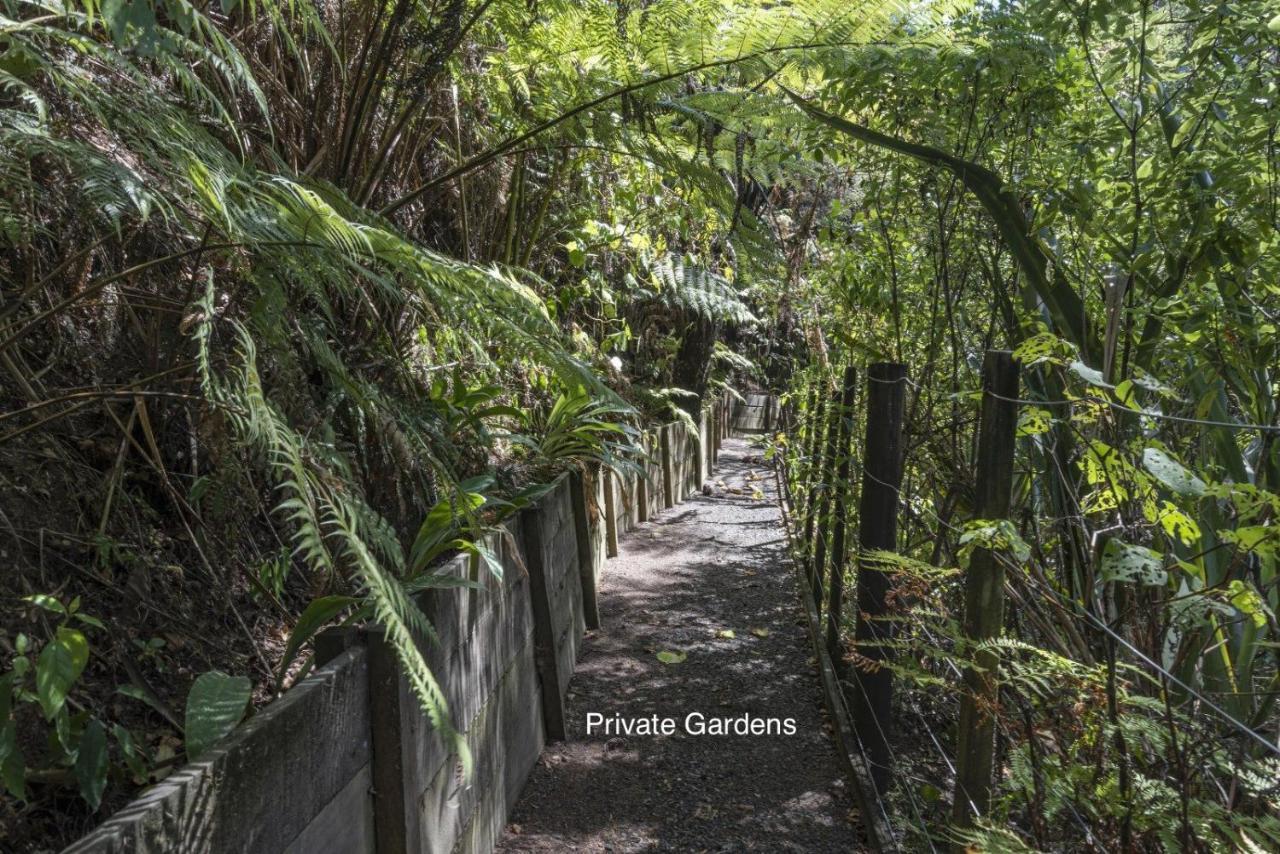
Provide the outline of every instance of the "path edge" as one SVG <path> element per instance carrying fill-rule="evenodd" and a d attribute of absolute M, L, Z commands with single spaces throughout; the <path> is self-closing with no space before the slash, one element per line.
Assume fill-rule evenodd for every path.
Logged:
<path fill-rule="evenodd" d="M 900 850 L 883 811 L 862 747 L 844 704 L 840 683 L 823 639 L 820 617 L 815 606 L 812 588 L 800 563 L 795 559 L 796 549 L 791 530 L 790 515 L 784 484 L 787 480 L 775 462 L 776 494 L 789 547 L 788 561 L 796 581 L 801 608 L 805 612 L 810 642 L 822 686 L 823 701 L 833 723 L 832 732 L 839 756 L 852 783 L 870 846 L 877 852 L 896 852 Z"/>

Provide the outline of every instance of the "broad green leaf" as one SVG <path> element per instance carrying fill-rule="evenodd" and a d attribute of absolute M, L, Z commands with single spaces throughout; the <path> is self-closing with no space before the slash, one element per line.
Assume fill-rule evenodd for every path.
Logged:
<path fill-rule="evenodd" d="M 217 670 L 202 674 L 195 682 L 188 695 L 185 720 L 186 752 L 189 760 L 196 760 L 214 744 L 232 732 L 242 718 L 251 695 L 251 681 L 244 676 L 230 676 Z"/>
<path fill-rule="evenodd" d="M 671 651 L 664 650 L 657 653 L 656 656 L 660 662 L 670 665 L 677 664 L 684 662 L 687 658 L 687 653 L 683 652 Z"/>
<path fill-rule="evenodd" d="M 89 647 L 84 635 L 77 630 L 62 626 L 45 646 L 40 655 L 36 669 L 36 683 L 38 700 L 47 720 L 52 720 L 64 704 L 68 693 L 85 668 L 89 655 Z"/>
<path fill-rule="evenodd" d="M 80 740 L 74 771 L 81 795 L 95 812 L 100 804 L 106 786 L 109 763 L 106 732 L 100 722 L 94 719 L 88 723 Z"/>
<path fill-rule="evenodd" d="M 1147 471 L 1161 483 L 1177 494 L 1197 497 L 1205 495 L 1206 487 L 1204 482 L 1159 448 L 1148 447 L 1143 452 L 1143 464 Z"/>
<path fill-rule="evenodd" d="M 26 801 L 25 785 L 26 773 L 24 756 L 16 741 L 16 722 L 11 720 L 0 727 L 0 779 L 0 783 L 8 793 L 19 800 Z"/>
<path fill-rule="evenodd" d="M 1167 535 L 1178 540 L 1185 545 L 1190 546 L 1197 542 L 1201 536 L 1200 528 L 1194 520 L 1179 508 L 1169 502 L 1161 502 L 1158 512 L 1158 520 Z"/>
<path fill-rule="evenodd" d="M 1274 558 L 1280 556 L 1280 527 L 1267 525 L 1269 526 L 1247 526 L 1219 532 L 1219 536 L 1222 541 L 1235 544 L 1239 548 L 1245 551 L 1255 552 L 1261 556 Z"/>
<path fill-rule="evenodd" d="M 1109 389 L 1114 386 L 1107 382 L 1101 372 L 1088 366 L 1081 361 L 1075 360 L 1070 363 L 1069 370 L 1088 383 L 1095 386 Z"/>
<path fill-rule="evenodd" d="M 1261 628 L 1265 626 L 1270 612 L 1262 598 L 1254 588 L 1239 580 L 1232 580 L 1228 586 L 1226 593 L 1230 602 L 1233 606 L 1251 619 L 1255 626 Z"/>
<path fill-rule="evenodd" d="M 34 594 L 23 598 L 25 601 L 51 612 L 61 615 L 66 615 L 69 611 L 59 600 L 52 596 L 44 594 Z"/>
<path fill-rule="evenodd" d="M 1161 554 L 1145 547 L 1127 544 L 1117 539 L 1113 538 L 1107 541 L 1102 555 L 1098 577 L 1099 582 L 1117 582 L 1136 583 L 1153 586 L 1164 585 L 1168 579 Z"/>
<path fill-rule="evenodd" d="M 1071 345 L 1052 334 L 1047 332 L 1041 332 L 1025 339 L 1014 349 L 1014 358 L 1027 368 L 1045 362 L 1056 364 L 1063 364 L 1072 351 Z"/>

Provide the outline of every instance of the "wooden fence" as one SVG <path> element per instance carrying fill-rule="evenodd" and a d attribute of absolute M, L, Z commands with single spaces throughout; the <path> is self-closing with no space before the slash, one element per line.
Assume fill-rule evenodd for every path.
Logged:
<path fill-rule="evenodd" d="M 853 367 L 812 387 L 801 424 L 791 409 L 778 414 L 797 444 L 792 450 L 790 471 L 779 455 L 776 466 L 787 529 L 798 566 L 798 580 L 833 730 L 852 776 L 869 845 L 875 851 L 901 851 L 884 801 L 893 784 L 896 760 L 891 744 L 895 728 L 893 697 L 896 619 L 891 604 L 895 563 L 882 555 L 898 550 L 897 524 L 904 459 L 903 430 L 908 379 L 905 364 L 875 363 L 865 371 L 865 431 L 860 451 L 854 451 L 855 396 L 860 372 Z M 1009 512 L 1020 371 L 1010 352 L 991 350 L 984 356 L 975 479 L 976 519 L 1004 519 Z M 996 657 L 988 650 L 974 656 L 979 667 L 965 667 L 957 728 L 952 828 L 964 829 L 988 809 L 994 759 L 994 719 L 988 710 L 997 706 Z M 976 548 L 964 573 L 964 634 L 971 644 L 999 636 L 1003 620 L 1003 569 L 990 549 Z M 844 587 L 846 570 L 852 560 L 856 585 L 850 609 Z M 861 473 L 857 514 L 852 512 L 855 458 L 860 460 Z M 844 630 L 852 615 L 854 626 L 852 647 Z M 852 652 L 860 666 L 849 667 Z M 956 842 L 951 851 L 968 850 Z M 849 548 L 855 532 L 857 548 Z"/>
<path fill-rule="evenodd" d="M 418 642 L 447 699 L 454 721 L 465 733 L 475 766 L 468 778 L 432 728 L 381 635 L 374 630 L 330 630 L 316 640 L 317 669 L 252 718 L 204 758 L 173 773 L 70 848 L 67 854 L 149 854 L 163 852 L 252 852 L 256 854 L 490 852 L 546 741 L 566 737 L 564 700 L 585 629 L 599 624 L 594 592 L 608 556 L 617 555 L 619 535 L 696 492 L 708 476 L 733 419 L 727 396 L 703 413 L 698 435 L 680 421 L 651 429 L 643 438 L 652 455 L 641 477 L 620 478 L 600 472 L 562 476 L 539 502 L 513 519 L 489 542 L 505 569 L 500 578 L 460 555 L 442 571 L 483 582 L 485 589 L 433 590 L 420 601 L 439 638 Z"/>

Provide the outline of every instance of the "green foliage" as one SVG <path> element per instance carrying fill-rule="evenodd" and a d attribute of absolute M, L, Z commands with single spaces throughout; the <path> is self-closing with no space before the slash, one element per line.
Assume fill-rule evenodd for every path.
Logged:
<path fill-rule="evenodd" d="M 231 676 L 215 670 L 203 674 L 196 679 L 187 696 L 185 723 L 186 751 L 189 759 L 197 760 L 216 743 L 228 735 L 241 720 L 250 699 L 252 687 L 249 679 L 242 676 Z"/>
<path fill-rule="evenodd" d="M 128 772 L 145 775 L 147 763 L 127 729 L 115 725 L 109 736 L 106 724 L 84 708 L 80 682 L 94 655 L 86 631 L 101 632 L 104 628 L 98 618 L 82 611 L 79 598 L 68 602 L 49 594 L 33 594 L 24 600 L 31 606 L 57 618 L 42 641 L 20 631 L 12 641 L 14 655 L 0 679 L 0 785 L 11 797 L 25 801 L 31 796 L 31 781 L 67 772 L 90 810 L 98 810 L 110 778 Z M 18 737 L 20 720 L 30 726 L 33 718 L 42 722 L 35 728 L 48 748 L 37 755 L 24 752 Z M 111 747 L 113 740 L 118 760 L 113 757 Z M 26 713 L 38 709 L 36 717 Z"/>

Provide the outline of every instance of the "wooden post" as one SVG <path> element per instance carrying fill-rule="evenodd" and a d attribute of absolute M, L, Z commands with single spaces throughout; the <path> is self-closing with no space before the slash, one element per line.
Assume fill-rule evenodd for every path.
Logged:
<path fill-rule="evenodd" d="M 832 535 L 826 643 L 829 656 L 838 676 L 842 679 L 847 671 L 841 634 L 843 609 L 843 579 L 847 555 L 845 543 L 847 524 L 847 505 L 851 472 L 851 438 L 857 370 L 852 366 L 847 366 L 844 373 L 841 399 L 834 424 L 837 436 L 837 466 L 833 480 Z"/>
<path fill-rule="evenodd" d="M 606 556 L 611 558 L 618 556 L 618 534 L 617 515 L 618 511 L 615 486 L 615 480 L 611 471 L 606 468 L 601 470 L 604 480 L 604 513 L 606 537 Z"/>
<path fill-rule="evenodd" d="M 645 454 L 645 458 L 641 463 L 639 472 L 636 477 L 635 501 L 637 502 L 637 519 L 639 523 L 647 522 L 649 517 L 649 493 L 651 485 L 649 478 L 650 467 L 648 461 L 652 451 L 652 438 L 648 432 L 643 432 L 640 438 L 641 446 Z"/>
<path fill-rule="evenodd" d="M 314 668 L 319 669 L 335 659 L 348 649 L 361 644 L 364 640 L 364 630 L 354 626 L 335 626 L 324 630 L 317 635 L 314 642 Z"/>
<path fill-rule="evenodd" d="M 597 630 L 601 626 L 599 613 L 595 571 L 595 557 L 592 547 L 587 491 L 585 477 L 582 471 L 573 471 L 570 477 L 571 503 L 573 511 L 576 543 L 583 600 L 584 627 Z M 606 539 L 608 544 L 609 517 L 608 508 L 611 485 L 608 478 L 609 473 L 606 468 L 596 472 L 596 476 L 604 475 L 606 503 L 605 513 Z M 613 539 L 614 554 L 616 554 L 616 535 Z"/>
<path fill-rule="evenodd" d="M 675 503 L 675 476 L 672 455 L 672 434 L 675 424 L 668 424 L 659 428 L 660 451 L 663 486 L 663 508 L 673 507 Z"/>
<path fill-rule="evenodd" d="M 697 445 L 699 460 L 698 480 L 696 486 L 699 490 L 709 478 L 713 466 L 711 431 L 712 417 L 709 409 L 703 409 L 700 414 L 699 425 L 700 430 Z"/>
<path fill-rule="evenodd" d="M 983 390 L 977 456 L 975 517 L 980 519 L 999 520 L 1009 515 L 1012 483 L 1019 383 L 1019 366 L 1009 351 L 989 350 L 985 355 L 982 376 Z M 994 720 L 990 712 L 998 701 L 997 657 L 991 650 L 975 654 L 977 668 L 967 667 L 963 675 L 964 687 L 960 702 L 955 793 L 953 800 L 953 824 L 965 829 L 973 824 L 974 812 L 984 816 L 989 807 L 994 747 Z M 974 549 L 965 577 L 964 634 L 970 644 L 999 636 L 1003 625 L 1004 603 L 1004 568 L 989 549 Z"/>
<path fill-rule="evenodd" d="M 710 467 L 709 472 L 714 469 L 718 459 L 721 442 L 720 429 L 721 431 L 721 415 L 718 402 L 709 409 L 710 425 Z"/>
<path fill-rule="evenodd" d="M 902 468 L 901 434 L 905 402 L 906 368 L 903 364 L 877 363 L 868 367 L 868 398 L 860 505 L 859 540 L 860 549 L 857 592 L 858 614 L 855 632 L 856 651 L 867 663 L 856 671 L 856 689 L 851 703 L 856 730 L 871 767 L 872 778 L 880 794 L 887 792 L 893 770 L 888 739 L 892 724 L 892 674 L 882 663 L 892 661 L 892 650 L 886 644 L 893 639 L 893 625 L 886 620 L 886 602 L 891 580 L 887 569 L 864 557 L 868 551 L 891 551 L 896 548 L 898 503 Z"/>
<path fill-rule="evenodd" d="M 818 506 L 823 486 L 821 482 L 821 454 L 825 446 L 824 438 L 826 433 L 827 399 L 825 394 L 820 394 L 812 421 L 813 441 L 808 477 L 808 486 L 804 522 L 805 526 L 801 546 L 804 551 L 805 569 L 820 614 L 821 589 L 816 585 L 813 568 L 814 541 Z"/>
<path fill-rule="evenodd" d="M 799 491 L 797 497 L 797 519 L 806 519 L 812 503 L 812 490 L 814 479 L 814 459 L 819 447 L 817 438 L 819 419 L 817 411 L 819 404 L 818 386 L 816 382 L 810 386 L 805 413 L 804 426 L 805 433 L 801 448 L 801 455 L 799 471 Z M 811 534 L 811 527 L 806 533 L 805 544 Z"/>
<path fill-rule="evenodd" d="M 809 570 L 809 577 L 814 590 L 815 603 L 820 615 L 822 610 L 823 582 L 828 554 L 831 516 L 831 502 L 837 447 L 839 442 L 838 427 L 840 416 L 840 408 L 838 402 L 825 406 L 826 429 L 819 475 L 819 491 L 815 508 L 814 530 L 816 535 Z"/>
<path fill-rule="evenodd" d="M 407 854 L 410 850 L 409 806 L 414 800 L 405 790 L 406 780 L 404 698 L 401 689 L 402 677 L 395 653 L 380 628 L 368 632 L 369 691 L 371 734 L 371 778 L 373 797 L 375 847 L 378 854 Z"/>
<path fill-rule="evenodd" d="M 535 664 L 541 687 L 541 700 L 547 741 L 563 741 L 566 737 L 566 718 L 563 698 L 560 693 L 559 666 L 556 655 L 550 598 L 546 576 L 546 557 L 542 526 L 542 511 L 537 505 L 521 512 L 520 525 L 524 549 L 524 561 L 530 582 L 531 609 L 534 620 Z"/>

